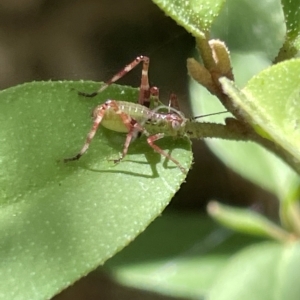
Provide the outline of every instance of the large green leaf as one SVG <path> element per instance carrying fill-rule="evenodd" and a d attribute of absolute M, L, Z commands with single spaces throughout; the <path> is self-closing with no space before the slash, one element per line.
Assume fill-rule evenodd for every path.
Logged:
<path fill-rule="evenodd" d="M 291 241 L 284 244 L 272 242 L 266 242 L 220 228 L 205 216 L 190 213 L 185 215 L 179 214 L 168 214 L 158 219 L 128 247 L 109 261 L 106 267 L 122 283 L 142 289 L 148 289 L 167 294 L 184 297 L 213 299 L 298 299 L 300 290 L 297 281 L 300 274 L 299 257 L 300 259 L 299 243 Z"/>
<path fill-rule="evenodd" d="M 212 36 L 220 39 L 226 42 L 226 44 L 230 51 L 231 55 L 254 54 L 256 58 L 263 57 L 272 60 L 277 56 L 279 50 L 284 43 L 286 30 L 284 22 L 284 16 L 281 5 L 280 0 L 264 1 L 242 0 L 227 0 L 221 11 L 212 26 Z M 243 70 L 246 74 L 251 72 L 252 66 L 250 61 L 249 65 L 246 60 L 243 64 Z M 236 68 L 232 68 L 238 82 L 242 82 L 235 72 L 241 73 Z M 245 77 L 244 73 L 238 75 Z"/>
<path fill-rule="evenodd" d="M 177 0 L 153 0 L 164 12 L 175 20 L 179 24 L 184 27 L 187 31 L 191 33 L 197 37 L 204 37 L 205 32 L 209 31 L 213 21 L 218 14 L 225 0 L 189 0 L 185 1 Z"/>
<path fill-rule="evenodd" d="M 10 88 L 0 93 L 0 204 L 0 280 L 1 284 L 0 299 L 42 299 L 49 298 L 98 266 L 134 239 L 163 210 L 179 187 L 185 177 L 179 169 L 156 153 L 148 146 L 144 138 L 138 139 L 131 145 L 128 155 L 123 162 L 115 166 L 109 159 L 118 157 L 124 142 L 124 135 L 101 128 L 92 143 L 89 151 L 78 161 L 63 163 L 62 159 L 74 155 L 80 149 L 91 126 L 90 112 L 95 105 L 109 98 L 121 100 L 137 101 L 137 90 L 127 87 L 113 86 L 94 99 L 79 97 L 72 88 L 82 91 L 92 91 L 98 88 L 98 84 L 89 82 L 37 82 Z M 189 169 L 191 162 L 190 144 L 184 139 L 175 140 L 167 138 L 157 143 L 163 148 L 172 150 L 172 156 L 179 160 L 182 165 Z"/>
<path fill-rule="evenodd" d="M 150 290 L 178 297 L 198 299 L 206 295 L 218 275 L 228 263 L 228 259 L 243 248 L 258 240 L 253 237 L 245 236 L 232 232 L 220 227 L 217 223 L 212 221 L 207 215 L 194 213 L 177 214 L 168 212 L 164 214 L 162 218 L 157 219 L 131 244 L 107 263 L 104 268 L 109 271 L 111 275 L 123 284 L 142 289 Z"/>
<path fill-rule="evenodd" d="M 248 248 L 232 258 L 227 266 L 220 274 L 212 288 L 208 299 L 215 300 L 236 300 L 243 299 L 248 300 L 253 299 L 262 300 L 285 299 L 295 300 L 299 299 L 300 289 L 298 282 L 300 274 L 300 247 L 299 243 L 291 243 L 287 245 L 283 245 L 272 243 L 262 243 Z"/>

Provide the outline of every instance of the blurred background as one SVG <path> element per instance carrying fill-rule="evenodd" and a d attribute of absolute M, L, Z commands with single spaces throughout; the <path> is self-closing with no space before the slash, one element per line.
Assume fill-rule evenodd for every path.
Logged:
<path fill-rule="evenodd" d="M 85 79 L 97 81 L 104 81 L 108 79 L 138 55 L 146 55 L 150 57 L 150 78 L 151 84 L 159 87 L 163 102 L 168 103 L 168 95 L 172 92 L 177 93 L 183 113 L 191 117 L 186 59 L 195 55 L 194 39 L 149 0 L 127 1 L 117 0 L 113 1 L 105 0 L 0 0 L 0 88 L 4 89 L 22 83 L 41 80 L 78 80 Z M 186 180 L 168 209 L 183 211 L 199 209 L 203 211 L 210 198 L 240 206 L 251 206 L 274 219 L 277 211 L 274 196 L 245 180 L 229 169 L 212 154 L 202 141 L 193 141 L 195 163 Z M 55 299 L 154 299 L 153 295 L 149 294 L 141 296 L 140 292 L 118 287 L 101 275 L 103 285 L 99 286 L 99 273 L 88 276 Z M 119 83 L 138 87 L 140 79 L 140 69 L 137 69 L 123 78 Z M 229 25 L 223 33 L 225 39 L 230 37 L 231 29 Z M 168 299 L 170 298 L 156 295 L 157 299 Z"/>

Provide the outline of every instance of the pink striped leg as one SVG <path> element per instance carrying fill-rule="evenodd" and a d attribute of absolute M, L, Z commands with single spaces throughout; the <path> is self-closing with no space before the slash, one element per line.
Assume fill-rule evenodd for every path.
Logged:
<path fill-rule="evenodd" d="M 153 143 L 156 141 L 164 137 L 164 135 L 163 133 L 159 133 L 148 137 L 147 140 L 148 144 L 157 152 L 163 156 L 170 160 L 178 166 L 181 171 L 185 174 L 187 173 L 186 169 L 176 160 L 170 155 L 160 148 L 160 147 Z"/>
<path fill-rule="evenodd" d="M 171 93 L 169 98 L 169 102 L 168 107 L 169 105 L 169 113 L 171 110 L 170 108 L 173 108 L 179 111 L 180 111 L 180 109 L 178 101 L 177 95 L 173 93 Z"/>
<path fill-rule="evenodd" d="M 129 116 L 128 115 L 129 119 L 126 120 L 126 122 L 130 120 L 130 127 L 131 127 L 128 133 L 127 134 L 125 142 L 123 148 L 121 156 L 117 159 L 113 159 L 114 163 L 118 163 L 127 155 L 128 149 L 132 140 L 134 140 L 137 135 L 142 132 L 145 132 L 145 129 L 138 124 L 136 120 L 135 120 Z M 125 118 L 127 116 L 126 114 Z"/>
<path fill-rule="evenodd" d="M 101 122 L 105 114 L 105 112 L 108 107 L 108 106 L 105 102 L 104 104 L 96 107 L 95 112 L 97 109 L 97 114 L 95 114 L 95 117 L 92 128 L 91 128 L 90 132 L 89 132 L 84 145 L 80 151 L 75 156 L 68 158 L 64 159 L 64 162 L 66 162 L 80 159 L 80 158 L 88 149 L 91 142 L 94 137 Z"/>
<path fill-rule="evenodd" d="M 131 117 L 124 113 L 119 110 L 119 106 L 115 100 L 108 100 L 103 104 L 96 107 L 93 113 L 94 117 L 94 120 L 93 125 L 86 139 L 85 143 L 79 153 L 72 157 L 64 159 L 64 162 L 66 162 L 80 159 L 80 158 L 88 149 L 91 142 L 94 137 L 107 109 L 111 108 L 117 113 L 115 114 L 119 114 L 124 124 L 128 129 L 129 132 L 132 131 L 131 118 Z"/>
<path fill-rule="evenodd" d="M 150 59 L 146 56 L 138 56 L 138 57 L 126 66 L 116 74 L 95 92 L 91 93 L 80 92 L 77 94 L 87 97 L 93 97 L 99 94 L 100 93 L 113 83 L 117 81 L 133 69 L 142 62 L 143 62 L 142 72 L 141 77 L 140 91 L 139 96 L 138 103 L 144 105 L 148 107 L 150 106 L 150 97 L 151 91 L 150 93 L 149 79 L 148 72 Z"/>
<path fill-rule="evenodd" d="M 155 86 L 151 87 L 150 88 L 150 95 L 152 98 L 154 102 L 154 107 L 159 107 L 157 106 L 162 105 L 162 102 L 160 102 L 159 97 L 159 88 Z"/>

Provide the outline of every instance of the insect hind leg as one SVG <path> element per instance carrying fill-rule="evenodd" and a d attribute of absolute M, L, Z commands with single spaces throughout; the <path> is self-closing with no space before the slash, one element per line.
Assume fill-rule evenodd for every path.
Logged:
<path fill-rule="evenodd" d="M 147 141 L 150 147 L 152 147 L 154 151 L 158 152 L 160 154 L 170 160 L 178 166 L 181 171 L 185 174 L 187 173 L 186 169 L 175 159 L 169 154 L 167 153 L 154 143 L 156 141 L 164 137 L 164 135 L 163 133 L 159 133 L 151 136 L 148 136 Z"/>
<path fill-rule="evenodd" d="M 92 141 L 105 114 L 107 110 L 107 109 L 112 108 L 117 114 L 119 110 L 118 103 L 114 100 L 108 100 L 103 104 L 96 107 L 93 112 L 94 121 L 92 127 L 89 132 L 86 138 L 86 140 L 83 146 L 79 152 L 75 155 L 72 157 L 64 159 L 64 162 L 67 162 L 77 160 L 88 150 L 89 146 Z"/>
<path fill-rule="evenodd" d="M 121 156 L 117 159 L 113 159 L 114 164 L 115 163 L 118 163 L 126 156 L 131 142 L 140 134 L 146 130 L 134 119 L 129 116 L 130 115 L 122 114 L 124 115 L 120 117 L 123 119 L 124 125 L 126 121 L 128 125 L 129 123 L 129 131 L 127 134 L 125 142 L 123 148 Z M 125 117 L 125 121 L 124 119 Z"/>
<path fill-rule="evenodd" d="M 79 152 L 74 156 L 69 158 L 65 158 L 63 162 L 67 162 L 77 160 L 87 151 L 91 142 L 94 137 L 101 122 L 105 113 L 106 108 L 107 110 L 106 103 L 105 102 L 105 104 L 98 106 L 96 109 L 98 112 L 94 120 L 93 125 L 87 136 L 86 140 L 83 146 Z"/>

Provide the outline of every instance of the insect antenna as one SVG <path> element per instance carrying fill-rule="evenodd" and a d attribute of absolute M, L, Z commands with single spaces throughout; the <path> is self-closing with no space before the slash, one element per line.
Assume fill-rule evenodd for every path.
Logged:
<path fill-rule="evenodd" d="M 207 114 L 198 116 L 191 118 L 191 120 L 196 120 L 196 119 L 210 116 L 217 115 L 225 113 L 229 113 L 229 111 L 221 111 L 223 112 L 219 112 Z"/>

